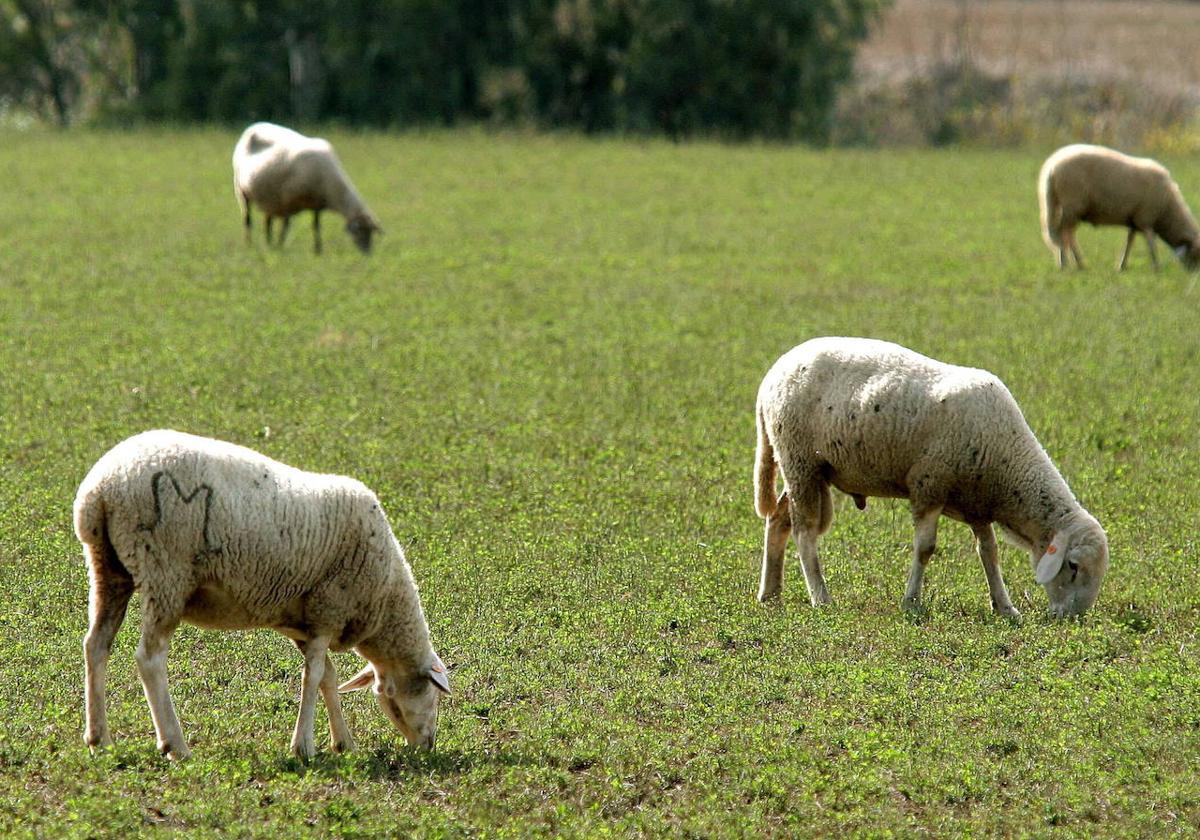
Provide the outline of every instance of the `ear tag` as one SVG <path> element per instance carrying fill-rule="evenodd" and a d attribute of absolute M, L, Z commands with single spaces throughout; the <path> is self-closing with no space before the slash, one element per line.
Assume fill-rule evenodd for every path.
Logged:
<path fill-rule="evenodd" d="M 1062 535 L 1060 534 L 1055 536 L 1045 553 L 1037 564 L 1035 572 L 1035 579 L 1037 583 L 1044 586 L 1056 577 L 1063 564 L 1064 555 L 1060 550 Z"/>
<path fill-rule="evenodd" d="M 433 657 L 433 661 L 430 667 L 429 676 L 431 680 L 438 689 L 447 695 L 451 694 L 446 667 L 439 657 L 435 653 Z"/>

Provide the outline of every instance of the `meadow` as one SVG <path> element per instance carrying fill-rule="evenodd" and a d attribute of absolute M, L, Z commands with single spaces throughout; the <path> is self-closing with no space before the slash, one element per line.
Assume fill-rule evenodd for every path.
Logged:
<path fill-rule="evenodd" d="M 1140 241 L 1130 271 L 1114 272 L 1122 230 L 1080 230 L 1088 271 L 1060 273 L 1038 233 L 1034 178 L 1046 151 L 836 151 L 473 133 L 329 134 L 386 233 L 365 259 L 327 214 L 324 256 L 313 257 L 308 218 L 298 218 L 282 251 L 244 245 L 228 166 L 236 130 L 10 133 L 0 138 L 0 836 L 11 837 L 370 837 L 998 835 L 1117 837 L 1187 835 L 1200 821 L 1200 569 L 1196 565 L 1200 428 L 1198 282 L 1173 263 L 1155 275 Z M 300 467 L 355 475 L 377 490 L 415 572 L 438 651 L 454 669 L 434 754 L 410 751 L 365 694 L 344 703 L 360 750 L 335 757 L 318 713 L 319 757 L 306 767 L 288 754 L 302 660 L 282 635 L 178 631 L 169 662 L 172 690 L 194 756 L 177 766 L 160 758 L 136 671 L 137 596 L 115 646 L 108 684 L 115 748 L 91 756 L 82 741 L 82 652 L 88 584 L 69 516 L 75 488 L 95 459 L 126 435 L 165 426 L 233 440 Z M 946 521 L 926 581 L 926 610 L 907 616 L 898 607 L 910 558 L 911 524 L 905 503 L 873 499 L 864 513 L 839 495 L 833 528 L 821 543 L 834 606 L 811 610 L 792 548 L 780 606 L 754 601 L 763 526 L 752 511 L 753 403 L 760 377 L 784 350 L 821 333 L 890 338 L 945 361 L 988 368 L 1003 378 L 1075 492 L 1108 529 L 1113 565 L 1095 610 L 1079 622 L 1051 622 L 1025 553 L 1002 546 L 1002 563 L 1023 622 L 994 618 L 967 528 Z M 1200 161 L 1165 159 L 1193 203 L 1200 201 Z M 339 674 L 358 670 L 354 654 L 335 655 Z"/>

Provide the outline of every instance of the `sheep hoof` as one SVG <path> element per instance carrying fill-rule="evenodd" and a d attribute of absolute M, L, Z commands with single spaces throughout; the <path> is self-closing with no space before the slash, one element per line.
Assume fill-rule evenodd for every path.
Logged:
<path fill-rule="evenodd" d="M 311 738 L 307 739 L 294 739 L 291 746 L 292 753 L 303 762 L 307 763 L 315 757 L 315 747 Z"/>
<path fill-rule="evenodd" d="M 921 625 L 929 618 L 930 613 L 927 605 L 918 599 L 913 599 L 903 598 L 900 603 L 902 616 L 907 623 L 914 625 Z"/>
<path fill-rule="evenodd" d="M 99 734 L 91 733 L 86 733 L 84 739 L 86 744 L 92 752 L 113 746 L 113 740 L 107 731 Z"/>
<path fill-rule="evenodd" d="M 778 587 L 770 589 L 760 589 L 757 598 L 760 603 L 774 603 L 779 601 L 781 592 L 781 588 Z"/>
<path fill-rule="evenodd" d="M 160 747 L 161 752 L 171 761 L 178 762 L 186 760 L 190 755 L 190 749 L 185 745 L 173 746 L 165 745 Z"/>
<path fill-rule="evenodd" d="M 1010 604 L 1005 607 L 996 608 L 997 615 L 1006 618 L 1015 622 L 1019 622 L 1022 616 L 1019 610 Z"/>
<path fill-rule="evenodd" d="M 348 737 L 344 740 L 334 740 L 332 743 L 332 750 L 336 753 L 345 753 L 353 751 L 355 748 L 355 743 L 353 738 Z"/>

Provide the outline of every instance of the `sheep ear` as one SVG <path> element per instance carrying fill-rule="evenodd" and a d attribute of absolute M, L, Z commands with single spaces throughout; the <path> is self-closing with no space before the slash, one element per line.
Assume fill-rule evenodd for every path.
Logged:
<path fill-rule="evenodd" d="M 339 693 L 345 693 L 364 689 L 375 683 L 375 672 L 372 665 L 368 664 L 358 673 L 355 676 L 341 684 L 338 688 Z"/>
<path fill-rule="evenodd" d="M 1066 540 L 1064 534 L 1058 533 L 1047 548 L 1046 552 L 1038 562 L 1035 573 L 1035 579 L 1037 583 L 1044 586 L 1052 580 L 1057 575 L 1063 564 L 1065 557 L 1065 546 Z"/>
<path fill-rule="evenodd" d="M 447 668 L 435 652 L 433 656 L 433 661 L 430 667 L 429 676 L 435 687 L 444 693 L 450 696 L 451 692 L 447 674 Z"/>

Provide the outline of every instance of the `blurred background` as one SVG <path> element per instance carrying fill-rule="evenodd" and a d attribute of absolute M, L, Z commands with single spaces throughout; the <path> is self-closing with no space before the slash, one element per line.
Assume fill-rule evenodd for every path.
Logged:
<path fill-rule="evenodd" d="M 296 125 L 330 124 L 398 128 L 462 124 L 610 133 L 796 140 L 816 144 L 873 146 L 965 144 L 1015 146 L 1086 140 L 1133 148 L 1190 151 L 1200 146 L 1197 115 L 1200 104 L 1200 3 L 1152 0 L 499 0 L 0 0 L 0 125 L 130 125 L 148 122 L 241 124 L 261 118 Z"/>

